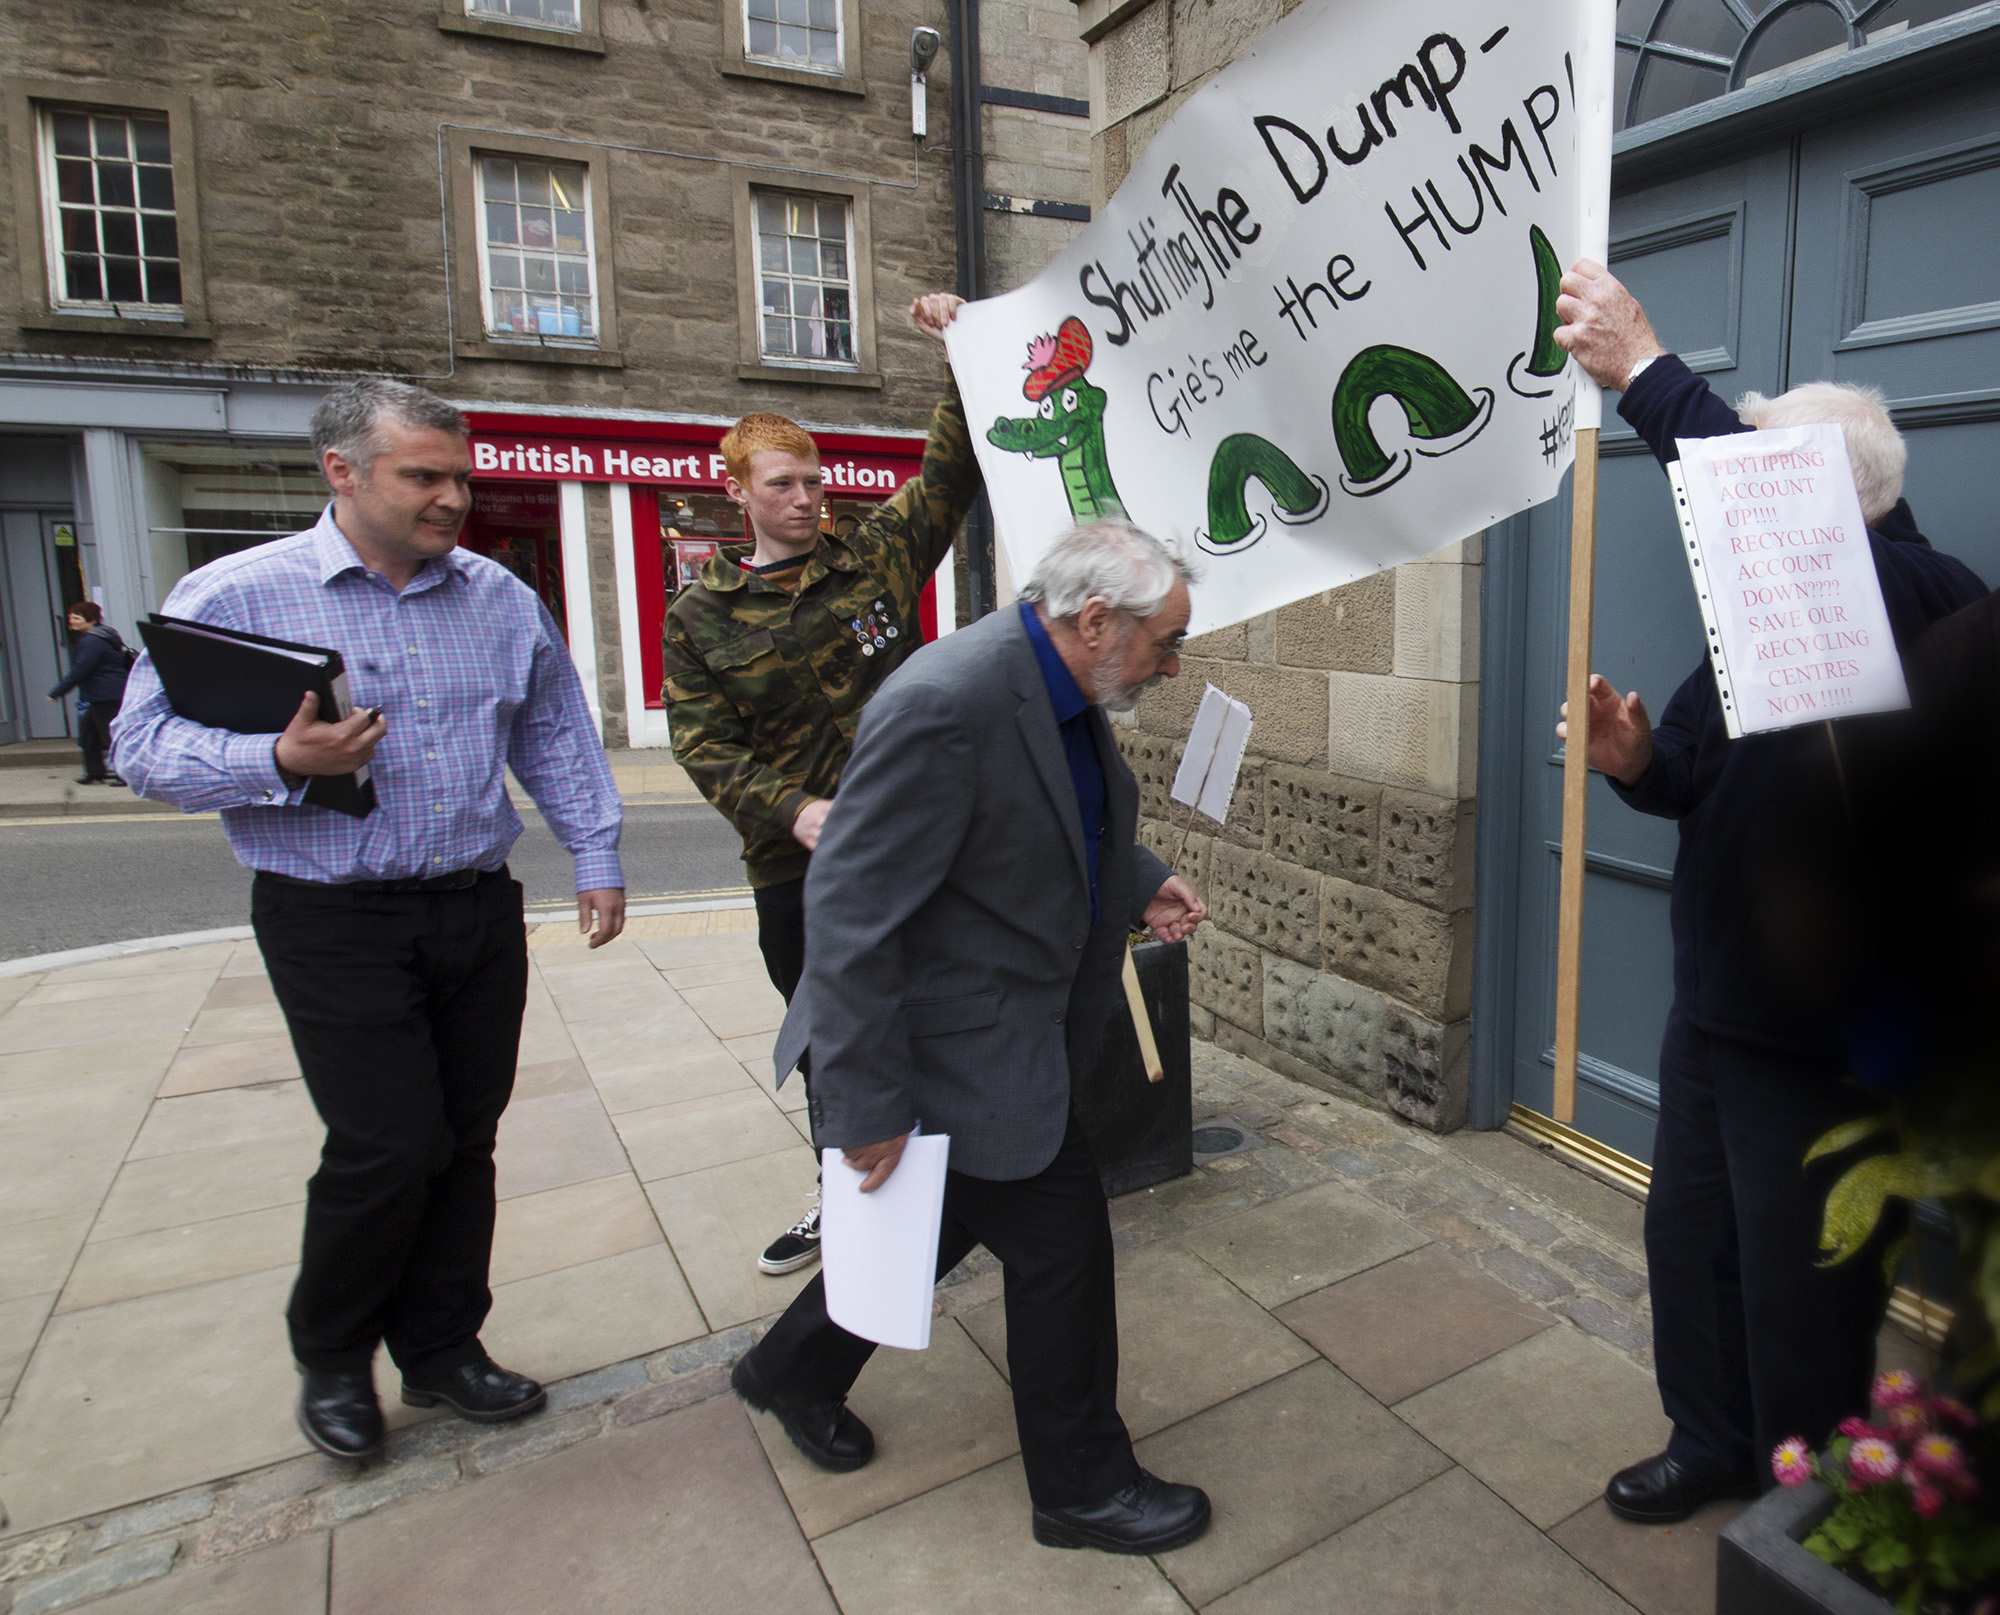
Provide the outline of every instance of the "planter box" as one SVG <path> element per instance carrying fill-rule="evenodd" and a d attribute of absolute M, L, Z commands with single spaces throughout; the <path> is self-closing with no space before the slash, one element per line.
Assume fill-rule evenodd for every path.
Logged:
<path fill-rule="evenodd" d="M 1153 1022 L 1165 1076 L 1157 1085 L 1146 1079 L 1132 1022 L 1121 998 L 1102 1039 L 1089 1075 L 1073 1084 L 1072 1103 L 1095 1152 L 1107 1196 L 1119 1195 L 1190 1173 L 1193 1166 L 1188 961 L 1185 941 L 1172 944 L 1148 943 L 1133 950 L 1141 986 Z"/>
<path fill-rule="evenodd" d="M 1894 1615 L 1893 1605 L 1800 1546 L 1803 1538 L 1834 1508 L 1834 1494 L 1814 1481 L 1796 1489 L 1772 1489 L 1722 1530 L 1717 1551 L 1717 1615 Z"/>

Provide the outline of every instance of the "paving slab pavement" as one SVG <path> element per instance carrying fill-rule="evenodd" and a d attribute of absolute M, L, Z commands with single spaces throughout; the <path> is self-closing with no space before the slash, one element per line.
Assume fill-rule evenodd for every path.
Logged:
<path fill-rule="evenodd" d="M 1206 1045 L 1195 1046 L 1197 1114 L 1246 1127 L 1249 1147 L 1116 1202 L 1123 1410 L 1148 1467 L 1210 1488 L 1217 1517 L 1204 1540 L 1150 1560 L 1046 1550 L 1033 1544 L 1012 1419 L 998 1266 L 979 1251 L 941 1285 L 931 1349 L 877 1354 L 852 1400 L 878 1434 L 878 1458 L 853 1476 L 820 1473 L 727 1392 L 727 1368 L 810 1277 L 758 1275 L 755 1252 L 796 1216 L 814 1181 L 795 1088 L 773 1093 L 767 1056 L 779 1003 L 763 977 L 748 910 L 646 915 L 613 947 L 592 953 L 562 923 L 537 927 L 520 1082 L 501 1134 L 493 1310 L 483 1337 L 499 1359 L 551 1383 L 548 1411 L 498 1430 L 401 1407 L 386 1358 L 377 1363 L 393 1433 L 386 1458 L 362 1467 L 312 1454 L 294 1427 L 282 1316 L 318 1133 L 249 941 L 139 953 L 0 982 L 0 1486 L 0 1615 L 71 1609 L 263 1615 L 477 1611 L 1071 1611 L 1621 1611 L 1689 1615 L 1712 1608 L 1714 1539 L 1730 1505 L 1665 1532 L 1616 1522 L 1596 1494 L 1611 1469 L 1656 1450 L 1665 1430 L 1650 1377 L 1637 1204 L 1509 1136 L 1431 1138 L 1356 1097 L 1326 1094 Z"/>

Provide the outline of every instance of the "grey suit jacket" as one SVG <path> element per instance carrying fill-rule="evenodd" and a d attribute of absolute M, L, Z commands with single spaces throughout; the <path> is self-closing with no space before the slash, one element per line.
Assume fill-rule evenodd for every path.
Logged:
<path fill-rule="evenodd" d="M 951 1134 L 951 1168 L 988 1180 L 1034 1176 L 1052 1160 L 1066 1132 L 1072 1072 L 1091 1060 L 1108 1016 L 1121 1006 L 1124 941 L 1169 872 L 1152 853 L 1134 844 L 1138 790 L 1100 710 L 1089 713 L 1105 775 L 1106 819 L 1100 850 L 1100 920 L 1091 922 L 1082 828 L 1074 788 L 1040 668 L 1016 608 L 1006 608 L 923 649 L 892 677 L 867 707 L 805 883 L 806 962 L 775 1051 L 781 1081 L 810 1043 L 812 1102 L 820 1146 L 852 1148 L 899 1136 L 920 1120 L 926 1132 Z"/>

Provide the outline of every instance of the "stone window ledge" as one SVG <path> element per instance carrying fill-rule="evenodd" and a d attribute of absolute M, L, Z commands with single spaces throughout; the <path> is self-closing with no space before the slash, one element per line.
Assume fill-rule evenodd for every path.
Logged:
<path fill-rule="evenodd" d="M 758 381 L 880 390 L 884 385 L 884 376 L 878 372 L 847 371 L 769 364 L 741 363 L 736 370 L 737 380 Z"/>
<path fill-rule="evenodd" d="M 100 317 L 85 315 L 53 313 L 23 313 L 14 322 L 24 330 L 84 334 L 122 339 L 212 340 L 214 333 L 211 324 L 204 320 L 151 319 L 132 317 Z"/>
<path fill-rule="evenodd" d="M 469 15 L 462 0 L 440 0 L 439 30 L 443 31 L 601 56 L 606 53 L 606 46 L 599 30 L 597 0 L 584 0 L 580 10 L 582 29 L 575 31 L 511 22 L 500 18 Z"/>
<path fill-rule="evenodd" d="M 866 86 L 847 75 L 826 73 L 787 67 L 754 59 L 744 58 L 724 61 L 718 64 L 718 71 L 725 76 L 764 80 L 859 97 L 866 97 Z"/>
<path fill-rule="evenodd" d="M 587 348 L 550 347 L 529 343 L 484 343 L 463 341 L 455 344 L 454 354 L 463 359 L 552 364 L 604 368 L 622 368 L 624 362 L 621 351 Z"/>

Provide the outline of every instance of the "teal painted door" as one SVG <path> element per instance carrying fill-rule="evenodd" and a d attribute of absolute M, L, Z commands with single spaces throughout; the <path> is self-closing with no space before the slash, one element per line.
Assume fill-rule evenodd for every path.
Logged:
<path fill-rule="evenodd" d="M 2000 461 L 2000 265 L 1992 222 L 2000 216 L 2000 86 L 1985 84 L 1893 113 L 1819 129 L 1613 200 L 1612 267 L 1644 303 L 1662 338 L 1728 400 L 1822 378 L 1882 387 L 1910 446 L 1906 493 L 1923 531 L 1993 584 L 2000 581 L 2000 524 L 1993 516 Z M 1553 1018 L 1562 756 L 1552 732 L 1564 685 L 1570 509 L 1566 496 L 1489 532 L 1484 557 L 1479 931 L 1474 1029 L 1474 1122 L 1496 1126 L 1512 1101 L 1549 1114 L 1553 1097 Z M 1577 1128 L 1629 1155 L 1650 1161 L 1660 1036 L 1671 999 L 1668 898 L 1677 827 L 1630 811 L 1595 777 L 1589 803 Z M 1621 689 L 1640 689 L 1655 716 L 1701 658 L 1701 628 L 1662 473 L 1644 446 L 1608 406 L 1602 441 L 1593 666 Z"/>

